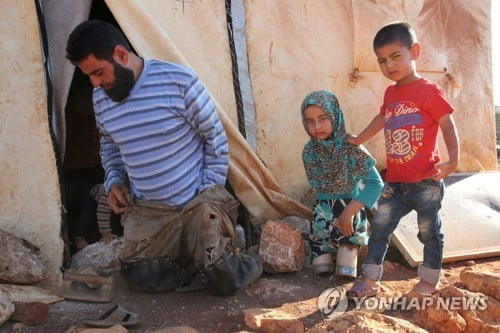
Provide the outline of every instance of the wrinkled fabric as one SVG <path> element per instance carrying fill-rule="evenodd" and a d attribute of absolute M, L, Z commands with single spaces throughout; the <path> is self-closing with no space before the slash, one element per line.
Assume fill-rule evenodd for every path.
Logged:
<path fill-rule="evenodd" d="M 216 261 L 222 254 L 226 246 L 234 237 L 234 219 L 230 216 L 236 217 L 237 201 L 221 186 L 214 186 L 201 193 L 189 204 L 181 210 L 144 202 L 136 202 L 131 211 L 123 215 L 124 238 L 128 252 L 124 254 L 124 261 L 135 261 L 145 257 L 167 257 L 173 260 L 180 258 L 189 261 L 193 261 L 196 266 L 205 267 Z"/>

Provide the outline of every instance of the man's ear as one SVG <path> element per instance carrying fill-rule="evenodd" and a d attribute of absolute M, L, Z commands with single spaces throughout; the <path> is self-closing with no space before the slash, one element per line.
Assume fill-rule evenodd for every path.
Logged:
<path fill-rule="evenodd" d="M 123 66 L 127 65 L 129 58 L 129 53 L 127 49 L 121 45 L 116 45 L 113 52 L 113 58 L 115 61 Z"/>
<path fill-rule="evenodd" d="M 414 43 L 411 49 L 412 54 L 413 56 L 413 60 L 417 60 L 420 56 L 421 52 L 421 47 L 419 43 Z"/>

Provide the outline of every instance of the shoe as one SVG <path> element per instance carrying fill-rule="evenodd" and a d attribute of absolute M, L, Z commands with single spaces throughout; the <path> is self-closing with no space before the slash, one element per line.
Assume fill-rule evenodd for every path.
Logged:
<path fill-rule="evenodd" d="M 350 290 L 347 291 L 346 295 L 349 300 L 360 300 L 365 298 L 370 297 L 376 296 L 379 291 L 379 287 L 377 282 L 374 286 L 364 277 L 359 277 L 361 278 L 356 279 L 353 284 Z"/>
<path fill-rule="evenodd" d="M 141 322 L 138 315 L 130 312 L 118 304 L 116 304 L 108 310 L 97 319 L 84 321 L 83 324 L 90 326 L 104 328 L 111 327 L 115 325 L 121 325 L 125 327 L 133 326 L 137 325 Z"/>

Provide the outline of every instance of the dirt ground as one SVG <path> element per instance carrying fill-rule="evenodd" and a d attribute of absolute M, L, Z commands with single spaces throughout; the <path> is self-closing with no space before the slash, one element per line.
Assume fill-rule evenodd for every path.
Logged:
<path fill-rule="evenodd" d="M 228 332 L 251 331 L 244 323 L 242 310 L 252 308 L 273 308 L 285 305 L 289 311 L 302 314 L 300 319 L 307 329 L 322 321 L 321 315 L 317 309 L 316 300 L 323 290 L 340 285 L 349 288 L 354 279 L 333 277 L 318 277 L 313 274 L 312 269 L 306 267 L 300 272 L 275 275 L 265 274 L 252 286 L 230 297 L 215 297 L 205 290 L 182 293 L 171 292 L 159 294 L 142 294 L 129 290 L 121 277 L 117 279 L 117 292 L 114 300 L 130 311 L 139 314 L 142 323 L 138 326 L 129 328 L 129 332 L 152 332 L 159 329 L 174 326 L 189 326 L 201 332 Z M 97 318 L 110 307 L 111 303 L 93 303 L 68 300 L 64 300 L 51 305 L 47 322 L 37 327 L 21 325 L 9 321 L 0 328 L 0 332 L 64 332 L 72 326 L 81 328 L 84 320 Z M 387 295 L 402 294 L 409 290 L 416 281 L 417 269 L 408 267 L 397 250 L 391 247 L 387 257 L 382 285 L 382 294 Z M 442 288 L 459 282 L 458 276 L 463 269 L 472 265 L 477 269 L 486 270 L 500 274 L 500 257 L 445 264 L 443 271 Z M 385 314 L 412 321 L 411 314 L 400 311 L 386 311 Z M 354 304 L 350 304 L 347 311 L 354 309 Z"/>

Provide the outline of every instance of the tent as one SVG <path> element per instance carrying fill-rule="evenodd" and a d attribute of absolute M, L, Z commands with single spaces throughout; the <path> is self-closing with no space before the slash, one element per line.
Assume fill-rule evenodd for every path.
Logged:
<path fill-rule="evenodd" d="M 492 91 L 490 1 L 403 0 L 377 1 L 345 0 L 297 1 L 203 0 L 91 0 L 73 1 L 51 0 L 24 0 L 0 4 L 4 16 L 0 24 L 0 50 L 4 60 L 1 65 L 4 76 L 0 90 L 0 226 L 40 247 L 51 273 L 51 282 L 59 283 L 64 248 L 60 230 L 66 214 L 64 202 L 65 183 L 62 168 L 67 151 L 67 124 L 65 114 L 75 69 L 64 57 L 64 48 L 69 32 L 101 5 L 108 9 L 139 55 L 181 63 L 195 69 L 215 100 L 230 140 L 231 158 L 229 182 L 251 217 L 252 223 L 259 225 L 269 219 L 292 215 L 310 217 L 311 191 L 306 182 L 300 155 L 307 138 L 300 121 L 299 106 L 304 95 L 315 89 L 329 89 L 338 95 L 346 117 L 348 131 L 359 132 L 377 112 L 387 81 L 378 70 L 370 45 L 374 34 L 381 25 L 394 20 L 406 20 L 415 27 L 424 51 L 418 66 L 420 74 L 440 84 L 457 110 L 455 117 L 461 139 L 462 155 L 458 171 L 476 172 L 496 169 L 495 132 Z M 379 169 L 384 167 L 383 138 L 381 134 L 365 146 L 377 157 Z"/>

